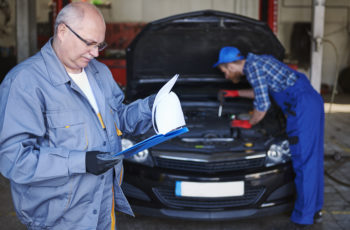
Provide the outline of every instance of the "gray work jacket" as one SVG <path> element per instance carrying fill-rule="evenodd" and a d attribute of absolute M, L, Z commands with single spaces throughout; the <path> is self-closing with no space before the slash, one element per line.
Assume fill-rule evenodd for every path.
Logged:
<path fill-rule="evenodd" d="M 104 64 L 92 59 L 85 70 L 100 111 L 105 128 L 91 106 L 88 100 L 78 86 L 72 81 L 53 50 L 50 40 L 37 54 L 21 63 L 9 72 L 0 87 L 0 169 L 2 174 L 10 180 L 14 205 L 19 219 L 31 229 L 103 229 L 101 221 L 108 224 L 111 220 L 112 202 L 114 192 L 115 209 L 132 215 L 132 211 L 120 187 L 122 176 L 122 162 L 102 175 L 97 176 L 87 173 L 85 167 L 85 152 L 93 150 L 114 153 L 121 151 L 121 137 L 117 133 L 117 128 L 123 133 L 134 134 L 141 134 L 147 131 L 151 125 L 151 112 L 149 106 L 149 98 L 138 100 L 128 105 L 123 104 L 124 97 L 122 91 L 115 82 L 108 68 Z"/>

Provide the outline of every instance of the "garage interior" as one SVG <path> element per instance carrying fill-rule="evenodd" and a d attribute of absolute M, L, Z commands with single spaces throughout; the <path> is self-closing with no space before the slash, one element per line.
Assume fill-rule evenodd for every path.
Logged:
<path fill-rule="evenodd" d="M 199 10 L 210 9 L 239 14 L 266 22 L 285 48 L 286 53 L 284 61 L 307 75 L 315 89 L 320 92 L 325 102 L 325 156 L 324 160 L 325 172 L 325 202 L 323 210 L 324 214 L 323 223 L 315 225 L 313 229 L 349 229 L 350 223 L 350 61 L 349 57 L 350 49 L 350 0 L 344 0 L 112 0 L 106 1 L 93 1 L 103 14 L 107 25 L 106 38 L 109 47 L 101 53 L 98 59 L 109 67 L 115 80 L 123 88 L 126 84 L 126 67 L 125 50 L 132 40 L 148 22 L 176 14 Z M 52 35 L 52 24 L 56 14 L 63 6 L 72 1 L 64 0 L 0 0 L 0 82 L 13 66 L 36 53 Z M 209 221 L 191 221 L 141 216 L 136 214 L 136 219 L 117 212 L 117 228 L 122 229 L 253 229 L 273 229 L 289 221 L 289 213 L 245 220 Z M 0 175 L 0 229 L 25 229 L 16 216 L 13 207 L 9 183 L 7 179 Z"/>

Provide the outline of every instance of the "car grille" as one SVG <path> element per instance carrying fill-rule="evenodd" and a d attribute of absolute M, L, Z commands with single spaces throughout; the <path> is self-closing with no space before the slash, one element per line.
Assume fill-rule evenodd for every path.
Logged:
<path fill-rule="evenodd" d="M 235 197 L 215 198 L 208 198 L 186 197 L 179 197 L 175 196 L 175 188 L 170 186 L 168 187 L 163 187 L 153 188 L 154 192 L 160 201 L 164 204 L 168 206 L 187 208 L 186 207 L 205 209 L 215 209 L 231 207 L 238 207 L 251 205 L 257 202 L 265 192 L 265 187 L 250 187 L 246 186 L 244 196 Z"/>
<path fill-rule="evenodd" d="M 235 171 L 239 170 L 248 169 L 258 168 L 263 166 L 266 158 L 246 159 L 239 159 L 230 161 L 210 162 L 201 162 L 187 161 L 177 160 L 155 157 L 155 166 L 162 168 L 173 169 L 187 171 L 204 172 L 213 173 L 218 172 Z"/>

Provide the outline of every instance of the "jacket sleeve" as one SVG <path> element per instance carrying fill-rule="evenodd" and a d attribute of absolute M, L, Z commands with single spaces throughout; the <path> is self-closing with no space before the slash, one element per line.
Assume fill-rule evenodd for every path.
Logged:
<path fill-rule="evenodd" d="M 120 94 L 115 96 L 114 98 L 116 101 L 117 109 L 120 122 L 120 129 L 125 133 L 133 135 L 137 135 L 146 133 L 152 125 L 151 119 L 152 115 L 151 116 L 152 111 L 151 111 L 154 99 L 154 96 L 152 95 L 143 99 L 139 99 L 127 105 L 123 103 L 124 97 L 120 89 L 119 88 Z"/>
<path fill-rule="evenodd" d="M 19 79 L 12 80 L 6 79 L 0 87 L 0 95 L 1 99 L 0 106 L 0 169 L 2 174 L 7 178 L 19 184 L 25 184 L 41 186 L 58 186 L 64 184 L 69 180 L 69 176 L 75 173 L 85 173 L 85 152 L 72 151 L 62 148 L 55 148 L 49 147 L 47 135 L 46 123 L 44 113 L 44 105 L 39 93 L 30 87 L 25 87 L 25 84 L 19 83 Z"/>

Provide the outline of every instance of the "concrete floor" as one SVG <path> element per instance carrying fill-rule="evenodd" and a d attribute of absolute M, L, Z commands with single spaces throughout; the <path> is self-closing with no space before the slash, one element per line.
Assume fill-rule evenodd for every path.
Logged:
<path fill-rule="evenodd" d="M 335 102 L 331 107 L 331 112 L 329 103 L 325 103 L 326 118 L 325 131 L 325 193 L 324 216 L 322 224 L 315 224 L 312 229 L 323 230 L 343 230 L 350 229 L 350 95 L 336 95 Z M 281 229 L 289 220 L 288 213 L 256 219 L 252 219 L 239 221 L 217 221 L 213 222 L 199 221 L 190 221 L 156 218 L 136 215 L 136 219 L 119 213 L 117 215 L 117 225 L 118 229 L 131 229 L 135 230 L 142 229 L 159 230 L 157 229 L 182 230 L 198 229 L 207 230 L 219 230 L 232 229 L 239 230 L 262 229 L 266 230 L 275 229 Z M 0 175 L 0 229 L 7 230 L 19 230 L 26 229 L 17 219 L 13 208 L 8 181 Z M 324 97 L 326 102 L 329 101 L 330 95 Z"/>

